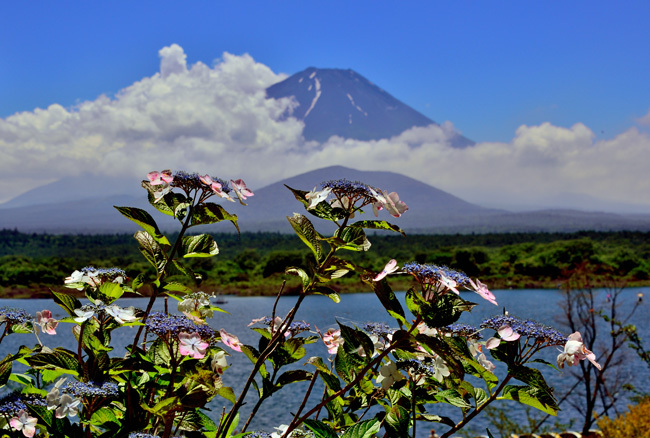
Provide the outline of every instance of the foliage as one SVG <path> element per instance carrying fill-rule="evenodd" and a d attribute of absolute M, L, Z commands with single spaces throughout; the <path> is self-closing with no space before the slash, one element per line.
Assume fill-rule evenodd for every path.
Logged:
<path fill-rule="evenodd" d="M 633 406 L 629 406 L 629 412 L 620 415 L 613 419 L 606 416 L 598 420 L 597 424 L 603 433 L 605 438 L 634 438 L 646 436 L 650 427 L 650 399 L 646 398 Z"/>
<path fill-rule="evenodd" d="M 546 364 L 535 357 L 544 347 L 564 347 L 557 364 L 573 364 L 585 359 L 599 366 L 577 332 L 568 337 L 547 325 L 503 314 L 485 320 L 479 329 L 459 323 L 460 318 L 477 305 L 460 297 L 459 289 L 468 289 L 494 305 L 497 299 L 483 283 L 456 269 L 419 260 L 401 265 L 394 258 L 381 267 L 362 264 L 377 230 L 405 235 L 399 226 L 381 219 L 359 219 L 365 210 L 384 211 L 397 219 L 409 209 L 395 194 L 362 183 L 343 180 L 327 181 L 310 192 L 288 187 L 305 211 L 287 218 L 305 252 L 271 254 L 264 269 L 252 268 L 262 275 L 271 275 L 281 268 L 297 282 L 295 304 L 286 315 L 277 315 L 275 305 L 269 316 L 252 320 L 251 325 L 259 340 L 251 345 L 241 343 L 235 334 L 214 330 L 206 321 L 220 314 L 207 293 L 196 291 L 221 248 L 212 234 L 190 234 L 192 228 L 229 221 L 239 235 L 238 219 L 213 199 L 243 202 L 253 194 L 240 179 L 227 181 L 212 176 L 166 171 L 149 173 L 142 184 L 154 209 L 177 220 L 181 231 L 173 235 L 165 235 L 149 212 L 131 207 L 116 206 L 117 211 L 142 228 L 133 236 L 148 268 L 137 274 L 118 268 L 83 267 L 64 279 L 65 287 L 83 292 L 83 304 L 74 294 L 52 290 L 53 301 L 69 315 L 58 322 L 47 309 L 34 317 L 18 309 L 0 308 L 1 341 L 7 336 L 34 334 L 38 343 L 31 348 L 23 345 L 0 360 L 0 383 L 6 389 L 19 388 L 0 400 L 1 426 L 15 435 L 64 437 L 155 436 L 199 436 L 225 438 L 246 436 L 252 420 L 278 390 L 290 386 L 302 401 L 289 425 L 281 425 L 277 437 L 304 436 L 355 438 L 416 436 L 418 422 L 435 422 L 448 429 L 441 437 L 451 437 L 496 400 L 515 401 L 555 416 L 559 405 L 538 366 Z M 338 328 L 322 333 L 295 318 L 301 305 L 313 295 L 325 295 L 337 303 L 344 300 L 332 286 L 335 280 L 354 274 L 372 290 L 394 322 L 393 326 L 377 323 L 361 328 L 338 322 Z M 243 354 L 254 367 L 238 393 L 223 384 L 230 354 Z M 485 251 L 471 249 L 455 252 L 451 258 L 474 273 L 489 257 Z M 38 334 L 54 336 L 69 327 L 76 342 L 76 349 L 44 347 Z M 397 299 L 387 278 L 399 275 L 411 279 L 405 309 Z M 138 329 L 126 351 L 114 351 L 113 332 L 130 326 Z M 124 294 L 136 294 L 148 290 L 150 297 L 145 310 L 119 305 Z M 583 242 L 553 253 L 557 262 L 574 263 L 572 251 L 594 249 Z M 178 300 L 178 313 L 151 311 L 160 296 Z M 457 408 L 463 416 L 459 422 L 437 414 L 440 403 Z M 315 219 L 330 221 L 336 226 L 332 236 L 321 235 L 311 221 Z M 212 417 L 205 406 L 218 396 L 230 407 Z M 322 341 L 330 356 L 307 356 L 306 345 Z M 247 257 L 226 262 L 229 269 L 250 270 Z M 244 403 L 254 403 L 249 418 L 239 418 Z M 324 387 L 321 397 L 310 397 L 318 379 Z M 14 373 L 15 362 L 28 366 L 28 373 Z M 493 372 L 498 365 L 507 373 L 501 380 Z M 481 341 L 481 330 L 495 334 L 486 341 Z M 298 382 L 307 382 L 307 389 L 300 395 Z"/>

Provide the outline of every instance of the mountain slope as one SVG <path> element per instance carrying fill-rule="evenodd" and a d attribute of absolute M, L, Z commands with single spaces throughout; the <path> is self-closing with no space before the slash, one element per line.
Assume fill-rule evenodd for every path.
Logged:
<path fill-rule="evenodd" d="M 333 135 L 360 140 L 375 140 L 393 137 L 414 126 L 427 126 L 437 123 L 405 104 L 352 70 L 332 69 L 319 69 L 311 67 L 267 88 L 267 97 L 278 98 L 293 96 L 298 105 L 290 115 L 305 122 L 303 134 L 306 139 L 323 142 Z M 459 134 L 452 138 L 452 146 L 465 147 L 474 143 Z"/>

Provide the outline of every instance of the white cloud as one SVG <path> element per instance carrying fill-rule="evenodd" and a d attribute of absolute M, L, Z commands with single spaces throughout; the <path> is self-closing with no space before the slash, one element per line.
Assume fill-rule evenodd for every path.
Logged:
<path fill-rule="evenodd" d="M 411 176 L 470 201 L 485 205 L 506 203 L 534 205 L 569 193 L 613 201 L 650 205 L 650 179 L 645 177 L 650 156 L 650 136 L 633 127 L 610 140 L 597 140 L 589 128 L 579 123 L 569 128 L 544 123 L 538 126 L 520 126 L 509 143 L 479 143 L 472 147 L 457 149 L 449 146 L 452 124 L 409 129 L 394 138 L 375 141 L 360 141 L 333 137 L 322 145 L 302 140 L 302 123 L 292 119 L 281 121 L 280 116 L 292 102 L 287 99 L 278 101 L 265 99 L 265 88 L 285 78 L 247 55 L 237 56 L 227 53 L 211 68 L 200 62 L 188 67 L 181 46 L 173 45 L 160 50 L 161 71 L 123 89 L 113 98 L 102 96 L 69 110 L 55 103 L 47 108 L 17 114 L 0 120 L 0 170 L 4 178 L 0 190 L 0 202 L 59 177 L 91 171 L 99 175 L 144 175 L 150 170 L 168 168 L 194 170 L 228 178 L 243 177 L 251 187 L 258 187 L 298 173 L 335 164 L 367 170 L 390 170 Z M 650 119 L 650 113 L 637 121 Z"/>

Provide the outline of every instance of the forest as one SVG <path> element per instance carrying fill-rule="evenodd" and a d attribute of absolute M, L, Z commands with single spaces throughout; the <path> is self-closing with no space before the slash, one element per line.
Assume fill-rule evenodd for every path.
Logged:
<path fill-rule="evenodd" d="M 573 271 L 580 270 L 592 274 L 594 287 L 610 282 L 632 286 L 650 285 L 650 232 L 596 232 L 584 231 L 575 233 L 527 233 L 428 235 L 368 235 L 374 251 L 350 253 L 350 259 L 380 271 L 389 259 L 394 258 L 401 264 L 412 261 L 442 265 L 462 271 L 471 277 L 480 279 L 493 289 L 558 288 Z M 49 297 L 50 290 L 71 290 L 63 288 L 63 280 L 75 270 L 86 266 L 123 268 L 131 278 L 142 272 L 154 275 L 153 270 L 139 252 L 137 243 L 130 234 L 92 235 L 26 234 L 14 230 L 1 230 L 0 235 L 0 297 Z M 203 280 L 192 287 L 210 293 L 248 295 L 277 294 L 286 278 L 285 293 L 291 293 L 298 283 L 297 278 L 283 275 L 287 266 L 309 266 L 311 256 L 294 234 L 259 233 L 222 233 L 213 235 L 220 251 L 217 257 L 191 259 L 191 267 Z M 349 274 L 336 281 L 335 286 L 342 292 L 368 291 L 357 275 Z M 409 289 L 410 278 L 395 275 L 391 280 L 394 290 Z"/>

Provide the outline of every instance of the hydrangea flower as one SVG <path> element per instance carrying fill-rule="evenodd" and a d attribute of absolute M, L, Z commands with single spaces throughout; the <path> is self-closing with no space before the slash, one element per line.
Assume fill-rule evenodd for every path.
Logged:
<path fill-rule="evenodd" d="M 243 345 L 236 336 L 229 333 L 222 329 L 220 332 L 222 342 L 235 351 L 241 352 L 241 348 Z"/>
<path fill-rule="evenodd" d="M 249 189 L 247 187 L 245 183 L 242 179 L 230 180 L 233 189 L 241 204 L 246 205 L 243 201 L 249 197 L 254 196 L 254 193 Z"/>
<path fill-rule="evenodd" d="M 151 185 L 154 186 L 161 185 L 165 185 L 171 183 L 173 179 L 171 170 L 164 170 L 160 172 L 154 171 L 148 173 L 147 176 Z"/>
<path fill-rule="evenodd" d="M 228 366 L 227 359 L 226 360 L 227 353 L 222 350 L 215 353 L 211 362 L 211 367 L 214 372 L 219 375 L 222 375 L 225 370 Z"/>
<path fill-rule="evenodd" d="M 493 337 L 489 338 L 486 342 L 486 349 L 493 349 L 499 346 L 501 341 L 514 341 L 519 339 L 521 335 L 514 331 L 509 325 L 505 324 L 498 329 L 498 333 L 499 337 Z"/>
<path fill-rule="evenodd" d="M 16 416 L 20 410 L 28 410 L 27 404 L 44 407 L 47 405 L 45 400 L 42 396 L 34 394 L 22 394 L 18 392 L 13 392 L 0 399 L 0 414 L 7 416 Z"/>
<path fill-rule="evenodd" d="M 341 335 L 341 331 L 337 329 L 330 329 L 321 337 L 326 346 L 329 354 L 336 354 L 340 345 L 344 344 L 344 340 Z"/>
<path fill-rule="evenodd" d="M 200 335 L 196 332 L 192 333 L 181 332 L 178 336 L 179 342 L 179 353 L 184 356 L 189 356 L 196 359 L 201 359 L 204 357 L 209 344 L 201 339 Z"/>
<path fill-rule="evenodd" d="M 20 309 L 8 307 L 2 306 L 4 307 L 0 307 L 0 324 L 4 323 L 8 326 L 15 325 L 21 325 L 30 323 L 32 319 L 28 313 L 24 309 Z"/>
<path fill-rule="evenodd" d="M 24 436 L 29 437 L 34 436 L 36 430 L 35 427 L 38 421 L 37 418 L 29 416 L 26 410 L 19 410 L 17 417 L 11 418 L 9 422 L 12 428 L 18 431 L 22 431 Z"/>
<path fill-rule="evenodd" d="M 395 259 L 391 259 L 385 266 L 382 271 L 373 278 L 374 282 L 380 281 L 389 274 L 396 272 L 399 268 L 399 267 L 396 260 Z"/>
<path fill-rule="evenodd" d="M 423 264 L 411 262 L 404 265 L 402 272 L 412 275 L 418 282 L 422 288 L 425 300 L 430 301 L 434 299 L 437 295 L 441 295 L 451 291 L 459 295 L 458 287 L 468 287 L 470 279 L 463 273 L 450 268 L 433 264 Z"/>
<path fill-rule="evenodd" d="M 102 383 L 73 381 L 61 389 L 65 392 L 77 397 L 114 397 L 119 394 L 118 387 L 116 383 L 110 381 L 106 381 Z"/>
<path fill-rule="evenodd" d="M 152 312 L 146 320 L 145 325 L 148 331 L 162 337 L 170 336 L 176 338 L 182 332 L 195 332 L 199 334 L 201 338 L 207 342 L 212 342 L 217 338 L 217 334 L 211 327 L 206 324 L 198 323 L 183 315 L 170 315 L 163 312 Z"/>
<path fill-rule="evenodd" d="M 376 380 L 381 385 L 384 390 L 387 390 L 396 382 L 404 379 L 404 377 L 397 368 L 397 364 L 393 362 L 390 362 L 381 366 L 379 370 L 379 374 Z"/>
<path fill-rule="evenodd" d="M 316 207 L 319 203 L 323 201 L 328 197 L 332 190 L 331 188 L 326 188 L 322 190 L 318 191 L 316 186 L 313 190 L 305 194 L 305 198 L 309 201 L 307 208 L 308 211 Z"/>
<path fill-rule="evenodd" d="M 203 320 L 214 315 L 210 305 L 210 296 L 204 292 L 198 291 L 187 295 L 178 305 L 178 310 L 188 317 L 196 317 Z"/>
<path fill-rule="evenodd" d="M 225 183 L 217 178 L 213 178 L 208 175 L 204 175 L 199 177 L 201 181 L 211 189 L 214 194 L 229 201 L 234 202 L 234 200 L 228 193 L 223 190 Z"/>
<path fill-rule="evenodd" d="M 76 270 L 68 277 L 64 281 L 64 283 L 67 287 L 82 290 L 86 284 L 96 289 L 103 283 L 111 282 L 122 285 L 127 277 L 125 271 L 119 268 L 96 268 L 92 266 L 82 268 L 81 270 Z"/>
<path fill-rule="evenodd" d="M 522 319 L 511 315 L 500 315 L 485 319 L 482 323 L 480 327 L 489 328 L 498 331 L 507 325 L 514 333 L 533 341 L 541 346 L 564 345 L 567 341 L 567 337 L 554 328 L 535 321 Z M 504 331 L 503 333 L 507 338 L 511 331 Z"/>
<path fill-rule="evenodd" d="M 40 326 L 42 331 L 47 334 L 52 335 L 56 335 L 56 328 L 58 325 L 58 321 L 52 317 L 52 314 L 50 310 L 44 310 L 36 313 L 36 323 Z"/>
<path fill-rule="evenodd" d="M 582 340 L 582 336 L 578 331 L 569 336 L 562 352 L 557 356 L 557 364 L 559 368 L 563 368 L 565 362 L 570 366 L 577 365 L 580 360 L 588 359 L 599 371 L 602 367 L 597 363 L 595 354 L 586 348 Z"/>
<path fill-rule="evenodd" d="M 115 319 L 119 324 L 123 324 L 126 322 L 130 322 L 134 321 L 138 319 L 135 315 L 135 310 L 133 306 L 126 308 L 121 308 L 116 305 L 109 305 L 104 308 L 104 311 Z"/>
<path fill-rule="evenodd" d="M 370 189 L 376 201 L 373 204 L 373 211 L 376 217 L 378 215 L 378 211 L 385 209 L 392 216 L 397 218 L 401 216 L 404 212 L 408 210 L 408 206 L 404 202 L 400 200 L 398 194 L 394 192 L 389 193 L 383 189 L 378 192 L 371 188 Z"/>
<path fill-rule="evenodd" d="M 250 326 L 259 323 L 268 326 L 268 329 L 273 335 L 282 324 L 282 318 L 276 316 L 274 320 L 267 316 L 255 319 L 254 319 L 247 325 Z M 285 329 L 284 334 L 285 337 L 292 337 L 302 332 L 310 330 L 310 324 L 304 321 L 294 321 Z"/>

